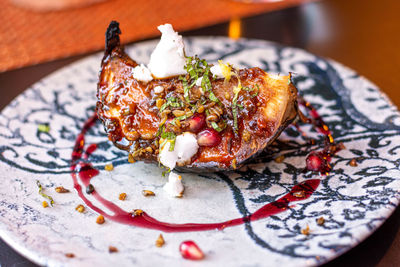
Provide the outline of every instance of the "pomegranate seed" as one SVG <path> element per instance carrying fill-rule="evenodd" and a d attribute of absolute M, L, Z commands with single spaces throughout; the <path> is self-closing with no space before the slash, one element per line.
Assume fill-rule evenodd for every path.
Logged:
<path fill-rule="evenodd" d="M 187 130 L 194 133 L 198 133 L 201 130 L 206 126 L 206 122 L 204 114 L 198 114 L 198 113 L 194 115 L 194 116 L 187 120 L 187 121 L 189 124 Z"/>
<path fill-rule="evenodd" d="M 311 171 L 321 172 L 322 173 L 329 172 L 330 170 L 330 166 L 327 160 L 323 155 L 321 152 L 317 153 L 313 152 L 309 154 L 306 159 L 306 168 Z"/>
<path fill-rule="evenodd" d="M 204 254 L 195 242 L 188 240 L 190 241 L 185 241 L 181 243 L 179 248 L 180 252 L 183 257 L 183 258 L 191 260 L 200 260 L 204 258 Z"/>
<path fill-rule="evenodd" d="M 218 145 L 221 141 L 221 137 L 219 133 L 213 129 L 209 128 L 198 133 L 197 138 L 198 145 L 201 146 L 212 147 Z"/>

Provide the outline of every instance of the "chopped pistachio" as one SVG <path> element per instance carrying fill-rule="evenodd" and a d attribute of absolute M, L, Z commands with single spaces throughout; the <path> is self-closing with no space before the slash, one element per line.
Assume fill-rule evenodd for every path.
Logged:
<path fill-rule="evenodd" d="M 126 193 L 120 193 L 119 196 L 119 200 L 125 201 L 124 200 L 126 199 L 127 195 Z"/>
<path fill-rule="evenodd" d="M 357 162 L 358 161 L 354 158 L 350 160 L 349 165 L 353 167 L 354 167 L 358 166 Z"/>
<path fill-rule="evenodd" d="M 62 186 L 58 186 L 60 187 L 56 187 L 55 190 L 57 193 L 66 193 L 70 192 L 70 191 Z"/>
<path fill-rule="evenodd" d="M 98 224 L 102 224 L 106 221 L 105 220 L 103 215 L 99 215 L 96 220 L 96 223 Z"/>
<path fill-rule="evenodd" d="M 118 249 L 117 248 L 113 246 L 109 246 L 109 253 L 114 253 L 118 252 Z"/>
<path fill-rule="evenodd" d="M 43 201 L 42 204 L 43 208 L 47 208 L 48 206 L 48 205 L 47 201 Z"/>
<path fill-rule="evenodd" d="M 41 132 L 48 133 L 50 130 L 50 128 L 48 124 L 39 124 L 38 127 L 38 131 Z"/>
<path fill-rule="evenodd" d="M 147 197 L 148 196 L 155 196 L 155 193 L 152 191 L 148 190 L 144 190 L 143 189 L 142 194 Z"/>
<path fill-rule="evenodd" d="M 310 233 L 310 229 L 308 224 L 306 227 L 307 228 L 301 229 L 301 234 L 305 235 L 309 235 Z"/>
<path fill-rule="evenodd" d="M 165 241 L 162 235 L 163 234 L 160 234 L 155 243 L 156 247 L 162 247 L 165 243 Z"/>
<path fill-rule="evenodd" d="M 325 223 L 325 219 L 322 217 L 318 217 L 320 218 L 316 219 L 317 224 L 321 226 Z"/>
<path fill-rule="evenodd" d="M 83 205 L 79 204 L 75 209 L 76 210 L 80 213 L 83 213 L 85 211 L 85 207 Z"/>
<path fill-rule="evenodd" d="M 115 168 L 114 167 L 112 163 L 105 165 L 104 169 L 107 171 L 111 171 Z"/>

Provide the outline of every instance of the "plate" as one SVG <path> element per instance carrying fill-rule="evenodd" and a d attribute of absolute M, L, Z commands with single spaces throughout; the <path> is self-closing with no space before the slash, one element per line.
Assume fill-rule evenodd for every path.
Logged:
<path fill-rule="evenodd" d="M 3 110 L 0 117 L 0 138 L 1 142 L 0 235 L 12 247 L 36 263 L 49 266 L 108 266 L 112 265 L 125 266 L 185 265 L 191 263 L 204 266 L 264 266 L 281 264 L 287 266 L 319 265 L 334 258 L 360 243 L 384 222 L 398 205 L 400 195 L 399 142 L 400 120 L 399 113 L 384 94 L 373 84 L 353 71 L 335 62 L 318 57 L 302 50 L 257 40 L 244 40 L 234 41 L 221 37 L 186 38 L 187 55 L 196 54 L 212 63 L 220 59 L 240 67 L 257 66 L 273 73 L 293 73 L 293 81 L 304 98 L 313 105 L 329 127 L 337 143 L 343 143 L 345 147 L 331 158 L 332 171 L 325 175 L 303 171 L 307 154 L 324 148 L 324 137 L 311 125 L 299 124 L 299 130 L 291 125 L 269 149 L 255 161 L 236 171 L 222 173 L 184 174 L 185 193 L 183 198 L 169 198 L 161 188 L 166 181 L 159 166 L 138 162 L 130 165 L 126 153 L 117 149 L 108 141 L 102 125 L 97 121 L 85 134 L 85 149 L 96 143 L 97 149 L 87 154 L 89 163 L 100 172 L 91 181 L 98 195 L 110 202 L 100 201 L 98 196 L 82 193 L 83 200 L 74 189 L 71 161 L 72 150 L 84 124 L 94 113 L 97 78 L 102 54 L 94 55 L 62 69 L 35 84 L 18 97 Z M 225 222 L 246 216 L 283 197 L 295 186 L 307 181 L 317 181 L 317 188 L 311 196 L 289 204 L 287 209 L 257 221 L 247 220 L 243 224 L 216 230 L 176 232 L 148 229 L 116 222 L 110 219 L 116 209 L 128 212 L 139 208 L 156 219 L 173 224 Z M 189 262 L 182 258 L 177 248 L 183 240 L 194 240 L 207 256 L 200 262 Z M 139 62 L 147 62 L 156 42 L 150 41 L 127 46 L 128 54 Z M 42 203 L 45 199 L 38 193 L 37 180 L 43 187 L 44 193 L 53 196 L 55 203 L 53 207 L 43 208 Z M 107 213 L 104 225 L 96 224 L 99 209 Z M 59 194 L 53 189 L 59 185 L 69 189 L 71 193 Z M 161 232 L 166 244 L 161 248 L 154 245 Z M 144 197 L 141 192 L 145 189 L 155 192 L 155 197 Z M 84 214 L 74 210 L 80 203 L 86 207 Z M 105 171 L 105 166 L 111 163 L 115 166 L 113 171 Z M 121 192 L 128 194 L 125 202 L 118 199 Z M 118 253 L 109 253 L 109 245 L 118 248 Z M 326 221 L 321 225 L 316 222 L 321 216 Z M 284 161 L 275 160 L 278 156 L 284 156 Z M 66 257 L 71 252 L 75 257 Z"/>

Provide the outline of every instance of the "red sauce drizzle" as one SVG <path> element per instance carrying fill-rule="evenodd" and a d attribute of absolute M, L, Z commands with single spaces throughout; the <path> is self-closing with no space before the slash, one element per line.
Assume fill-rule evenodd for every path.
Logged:
<path fill-rule="evenodd" d="M 273 202 L 265 205 L 250 215 L 240 218 L 230 220 L 223 222 L 202 224 L 198 223 L 177 224 L 160 221 L 152 217 L 145 212 L 139 212 L 137 216 L 122 209 L 113 203 L 105 199 L 96 191 L 90 194 L 98 201 L 113 213 L 113 215 L 108 214 L 88 200 L 81 187 L 78 180 L 85 186 L 89 185 L 91 179 L 100 173 L 89 163 L 80 162 L 82 158 L 87 159 L 88 156 L 95 151 L 96 145 L 90 145 L 85 149 L 85 134 L 96 122 L 97 117 L 95 114 L 85 123 L 80 133 L 77 137 L 72 155 L 71 166 L 71 175 L 74 183 L 74 187 L 77 191 L 80 198 L 93 210 L 107 218 L 116 222 L 144 228 L 160 230 L 166 232 L 183 232 L 192 231 L 221 230 L 225 228 L 243 224 L 246 222 L 259 220 L 282 212 L 290 208 L 290 203 L 296 201 L 304 200 L 310 197 L 320 183 L 320 179 L 309 179 L 293 187 L 290 192 Z"/>

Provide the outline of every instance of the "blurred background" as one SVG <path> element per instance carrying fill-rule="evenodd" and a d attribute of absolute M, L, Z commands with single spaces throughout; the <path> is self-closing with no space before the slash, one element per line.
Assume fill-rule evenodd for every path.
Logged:
<path fill-rule="evenodd" d="M 122 42 L 126 44 L 153 38 L 159 35 L 156 26 L 168 22 L 184 36 L 213 35 L 228 36 L 234 39 L 242 37 L 269 40 L 290 46 L 301 48 L 318 55 L 336 60 L 353 69 L 376 84 L 387 94 L 396 105 L 400 106 L 400 21 L 399 16 L 400 0 L 323 0 L 319 1 L 303 0 L 159 0 L 0 0 L 0 88 L 1 92 L 0 105 L 1 109 L 32 84 L 54 71 L 72 62 L 103 49 L 105 30 L 111 20 L 119 20 L 123 32 Z M 398 208 L 388 221 L 374 234 L 354 249 L 328 264 L 328 266 L 400 266 L 400 212 Z M 36 266 L 15 252 L 0 239 L 0 266 Z"/>

